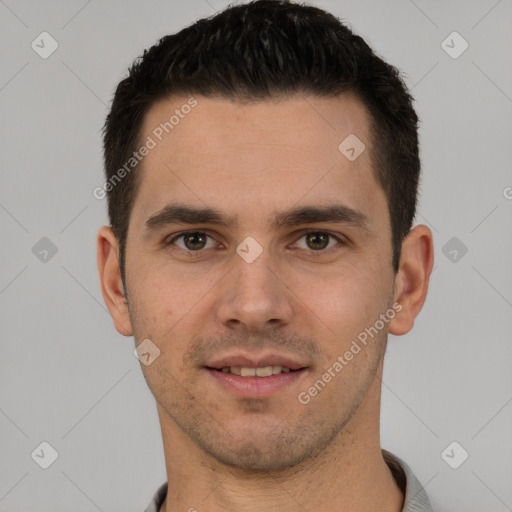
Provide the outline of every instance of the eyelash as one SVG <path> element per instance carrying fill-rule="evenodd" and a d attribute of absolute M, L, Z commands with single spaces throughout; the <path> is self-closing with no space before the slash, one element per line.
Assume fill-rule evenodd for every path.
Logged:
<path fill-rule="evenodd" d="M 300 237 L 297 240 L 297 241 L 301 239 L 311 233 L 318 234 L 322 234 L 326 235 L 331 238 L 335 239 L 341 246 L 347 245 L 347 241 L 327 231 L 319 230 L 309 230 L 302 233 Z M 204 231 L 192 230 L 180 232 L 170 240 L 164 242 L 164 246 L 167 247 L 173 245 L 175 241 L 187 235 L 197 233 L 205 235 L 208 237 L 213 239 L 213 237 Z M 306 250 L 310 253 L 315 257 L 320 256 L 323 254 L 328 253 L 332 250 L 336 248 L 336 246 L 328 249 L 312 250 L 314 249 L 301 249 Z M 195 251 L 179 247 L 177 248 L 181 250 L 191 254 L 191 255 L 196 254 L 198 255 L 206 250 L 205 248 Z"/>

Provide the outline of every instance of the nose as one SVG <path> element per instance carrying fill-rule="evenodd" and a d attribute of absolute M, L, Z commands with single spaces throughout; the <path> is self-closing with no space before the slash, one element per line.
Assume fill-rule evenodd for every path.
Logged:
<path fill-rule="evenodd" d="M 216 313 L 219 321 L 225 326 L 231 329 L 242 329 L 255 332 L 260 332 L 278 327 L 290 323 L 293 313 L 293 294 L 282 276 L 280 276 L 276 264 L 272 265 L 271 256 L 265 249 L 258 258 L 250 263 L 235 254 L 231 263 L 233 267 L 223 281 L 219 291 Z"/>

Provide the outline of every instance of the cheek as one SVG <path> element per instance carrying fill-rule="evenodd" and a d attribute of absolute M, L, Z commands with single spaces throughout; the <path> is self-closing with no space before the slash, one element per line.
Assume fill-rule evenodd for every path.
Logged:
<path fill-rule="evenodd" d="M 385 273 L 385 269 L 378 263 L 374 265 L 345 265 L 335 273 L 331 272 L 327 275 L 322 276 L 318 274 L 314 276 L 303 273 L 297 275 L 295 282 L 300 284 L 301 291 L 300 296 L 303 300 L 308 320 L 319 327 L 329 341 L 330 355 L 336 354 L 355 339 L 366 328 L 374 324 L 381 313 L 387 311 L 392 282 Z"/>
<path fill-rule="evenodd" d="M 131 318 L 136 341 L 139 342 L 146 338 L 154 340 L 160 347 L 164 333 L 170 331 L 181 315 L 180 312 L 185 306 L 183 297 L 178 294 L 173 294 L 167 283 L 165 276 L 155 270 L 139 266 L 138 271 L 133 273 L 128 282 Z"/>
<path fill-rule="evenodd" d="M 199 318 L 205 319 L 204 305 L 209 303 L 207 299 L 213 292 L 214 279 L 205 279 L 177 270 L 167 263 L 160 262 L 156 258 L 146 263 L 142 262 L 138 265 L 137 271 L 132 273 L 129 283 L 129 292 L 132 322 L 137 343 L 147 338 L 154 341 L 160 349 L 165 358 L 178 360 L 177 355 L 182 354 L 186 349 L 187 340 L 196 334 L 200 327 Z"/>

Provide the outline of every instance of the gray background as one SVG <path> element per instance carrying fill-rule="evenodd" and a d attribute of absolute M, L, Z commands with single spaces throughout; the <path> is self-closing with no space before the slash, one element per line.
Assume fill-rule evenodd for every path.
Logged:
<path fill-rule="evenodd" d="M 0 203 L 1 253 L 0 277 L 1 335 L 0 378 L 0 511 L 142 511 L 159 484 L 165 480 L 164 456 L 155 405 L 133 352 L 133 339 L 118 335 L 102 301 L 97 275 L 95 239 L 98 226 L 107 223 L 105 201 L 93 198 L 92 190 L 103 183 L 100 132 L 114 88 L 133 59 L 162 36 L 228 5 L 224 0 L 164 1 L 56 1 L 0 0 L 1 73 L 0 84 L 0 138 L 2 147 Z M 420 115 L 423 171 L 421 203 L 417 221 L 429 225 L 435 235 L 436 259 L 428 300 L 410 335 L 390 338 L 384 377 L 382 415 L 382 446 L 405 459 L 429 493 L 436 511 L 512 511 L 512 278 L 512 170 L 512 65 L 512 1 L 312 1 L 343 18 L 386 59 L 403 70 Z M 60 44 L 50 58 L 42 59 L 30 45 L 45 30 Z M 453 470 L 440 455 L 453 440 L 469 453 L 469 459 Z M 60 455 L 48 469 L 42 469 L 30 455 L 46 440 Z M 457 59 L 447 54 L 441 43 L 456 30 L 470 45 Z M 42 253 L 47 240 L 32 248 L 45 236 L 57 247 L 56 255 Z M 447 40 L 453 51 L 460 49 L 461 40 Z M 456 461 L 462 452 L 458 446 L 450 458 Z"/>

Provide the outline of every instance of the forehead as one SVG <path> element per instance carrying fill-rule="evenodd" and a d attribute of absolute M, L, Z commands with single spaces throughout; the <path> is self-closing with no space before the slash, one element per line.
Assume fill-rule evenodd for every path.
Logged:
<path fill-rule="evenodd" d="M 299 203 L 303 197 L 307 204 L 344 202 L 350 207 L 361 210 L 364 202 L 367 216 L 372 216 L 371 210 L 382 207 L 383 192 L 375 181 L 370 161 L 370 118 L 363 104 L 352 95 L 345 94 L 335 98 L 306 97 L 298 94 L 282 99 L 273 99 L 244 103 L 221 98 L 208 98 L 201 96 L 174 96 L 155 103 L 144 118 L 140 139 L 143 144 L 150 140 L 152 148 L 144 158 L 137 171 L 142 173 L 133 213 L 146 218 L 153 212 L 176 200 L 234 210 L 242 208 L 253 213 L 268 204 L 269 211 L 279 211 L 279 205 Z M 368 201 L 368 195 L 374 196 L 372 201 Z"/>
<path fill-rule="evenodd" d="M 364 105 L 352 94 L 347 93 L 333 98 L 327 98 L 297 94 L 281 98 L 274 98 L 244 103 L 224 98 L 212 98 L 200 96 L 175 96 L 156 102 L 145 115 L 141 135 L 152 135 L 158 145 L 178 145 L 185 150 L 192 149 L 194 153 L 215 153 L 220 145 L 245 146 L 267 144 L 269 150 L 279 142 L 283 150 L 286 146 L 294 151 L 315 152 L 315 159 L 322 154 L 326 157 L 339 156 L 338 146 L 347 136 L 352 134 L 369 144 L 369 115 Z"/>

